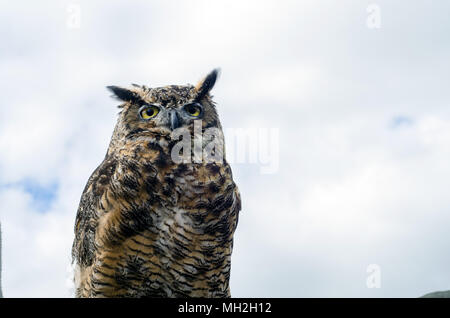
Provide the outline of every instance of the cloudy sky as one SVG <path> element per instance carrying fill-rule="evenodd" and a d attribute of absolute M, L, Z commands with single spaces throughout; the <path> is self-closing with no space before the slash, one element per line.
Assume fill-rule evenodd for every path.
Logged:
<path fill-rule="evenodd" d="M 231 286 L 234 297 L 416 297 L 431 291 L 450 289 L 450 109 L 450 30 L 448 1 L 286 1 L 65 1 L 0 1 L 0 219 L 3 230 L 3 288 L 5 297 L 71 297 L 69 264 L 74 220 L 82 190 L 90 174 L 103 159 L 117 115 L 116 104 L 104 86 L 138 83 L 150 86 L 194 83 L 216 66 L 223 70 L 214 92 L 223 126 L 230 129 L 242 128 L 251 131 L 277 131 L 268 147 L 277 168 L 263 174 L 267 162 L 258 157 L 257 162 L 233 163 L 232 168 L 244 202 L 235 238 Z M 265 144 L 259 139 L 257 151 L 262 152 Z"/>

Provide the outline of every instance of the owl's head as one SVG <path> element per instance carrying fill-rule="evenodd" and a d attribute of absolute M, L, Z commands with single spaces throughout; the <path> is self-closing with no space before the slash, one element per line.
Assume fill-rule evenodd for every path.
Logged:
<path fill-rule="evenodd" d="M 126 88 L 115 86 L 108 86 L 107 88 L 112 91 L 115 97 L 123 102 L 119 107 L 122 109 L 113 136 L 112 144 L 116 144 L 122 142 L 144 135 L 170 136 L 171 132 L 178 128 L 187 128 L 191 131 L 195 120 L 201 120 L 203 129 L 210 128 L 221 128 L 217 113 L 210 92 L 214 85 L 219 74 L 219 70 L 215 69 L 195 85 L 172 85 L 154 88 L 133 84 L 131 88 Z"/>

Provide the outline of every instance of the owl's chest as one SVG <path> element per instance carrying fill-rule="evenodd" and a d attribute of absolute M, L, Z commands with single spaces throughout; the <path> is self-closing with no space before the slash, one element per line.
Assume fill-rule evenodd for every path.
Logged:
<path fill-rule="evenodd" d="M 185 207 L 188 209 L 193 208 L 192 203 L 199 201 L 206 201 L 211 199 L 219 193 L 227 183 L 232 182 L 231 174 L 231 170 L 226 162 L 176 163 L 172 155 L 173 150 L 170 141 L 163 139 L 159 139 L 158 141 L 154 140 L 136 140 L 136 144 L 122 150 L 120 154 L 122 156 L 121 169 L 116 175 L 122 188 L 125 189 L 135 186 L 140 194 L 147 194 L 151 200 L 154 199 L 160 203 L 166 205 L 171 204 L 177 207 Z M 137 193 L 130 193 L 131 196 Z"/>
<path fill-rule="evenodd" d="M 158 227 L 158 232 L 169 230 L 173 228 L 182 229 L 183 227 L 192 232 L 199 231 L 204 227 L 205 221 L 215 217 L 213 212 L 218 208 L 223 209 L 229 208 L 235 186 L 231 176 L 231 170 L 226 163 L 184 163 L 176 164 L 166 155 L 167 151 L 144 151 L 137 153 L 138 160 L 131 160 L 127 157 L 123 160 L 116 171 L 115 180 L 111 186 L 116 197 L 119 197 L 125 207 L 136 206 L 152 218 L 151 223 Z M 127 217 L 126 213 L 121 217 Z"/>
<path fill-rule="evenodd" d="M 155 166 L 155 161 L 149 162 L 122 161 L 116 170 L 111 182 L 104 187 L 105 191 L 99 197 L 99 218 L 96 235 L 96 245 L 107 247 L 98 258 L 117 259 L 117 265 L 107 265 L 119 269 L 127 278 L 131 277 L 130 268 L 136 268 L 138 282 L 156 279 L 149 288 L 149 294 L 158 293 L 158 295 L 177 293 L 181 295 L 194 295 L 198 291 L 207 294 L 201 295 L 227 295 L 228 290 L 226 270 L 231 253 L 233 232 L 236 224 L 238 201 L 229 166 L 214 164 L 197 165 L 191 164 Z"/>
<path fill-rule="evenodd" d="M 183 164 L 170 166 L 160 170 L 155 174 L 148 174 L 147 179 L 150 184 L 144 185 L 144 205 L 149 207 L 148 211 L 153 217 L 153 223 L 159 235 L 161 242 L 167 245 L 174 243 L 173 238 L 177 237 L 181 245 L 195 243 L 197 236 L 203 234 L 207 228 L 212 226 L 220 220 L 219 216 L 223 216 L 224 210 L 230 209 L 234 201 L 234 185 L 228 168 L 222 165 L 214 164 L 207 165 L 197 164 Z"/>
<path fill-rule="evenodd" d="M 232 181 L 231 177 L 227 178 L 227 174 L 222 167 L 215 165 L 215 169 L 210 166 L 199 164 L 180 164 L 178 165 L 172 165 L 159 169 L 142 169 L 149 172 L 144 174 L 141 183 L 142 189 L 149 198 L 155 200 L 163 206 L 182 208 L 187 210 L 198 209 L 202 209 L 202 202 L 206 204 L 219 195 L 228 181 Z"/>

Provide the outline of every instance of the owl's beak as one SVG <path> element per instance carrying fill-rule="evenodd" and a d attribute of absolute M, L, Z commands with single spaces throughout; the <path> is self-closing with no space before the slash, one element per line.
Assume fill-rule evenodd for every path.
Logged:
<path fill-rule="evenodd" d="M 171 110 L 169 114 L 170 124 L 171 129 L 172 131 L 179 127 L 180 127 L 180 120 L 178 116 L 178 114 L 176 110 Z"/>

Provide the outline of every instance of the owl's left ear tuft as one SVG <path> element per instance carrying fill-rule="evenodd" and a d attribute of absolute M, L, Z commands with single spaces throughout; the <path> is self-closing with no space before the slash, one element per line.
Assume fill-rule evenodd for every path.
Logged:
<path fill-rule="evenodd" d="M 117 86 L 107 86 L 107 89 L 111 91 L 114 95 L 114 96 L 120 100 L 125 101 L 134 102 L 140 99 L 139 95 L 134 92 L 131 90 Z"/>
<path fill-rule="evenodd" d="M 197 97 L 196 99 L 200 101 L 204 97 L 205 97 L 214 86 L 218 77 L 219 77 L 220 72 L 220 68 L 216 68 L 205 77 L 205 78 L 198 82 L 198 83 L 195 87 L 198 93 L 197 92 Z"/>

